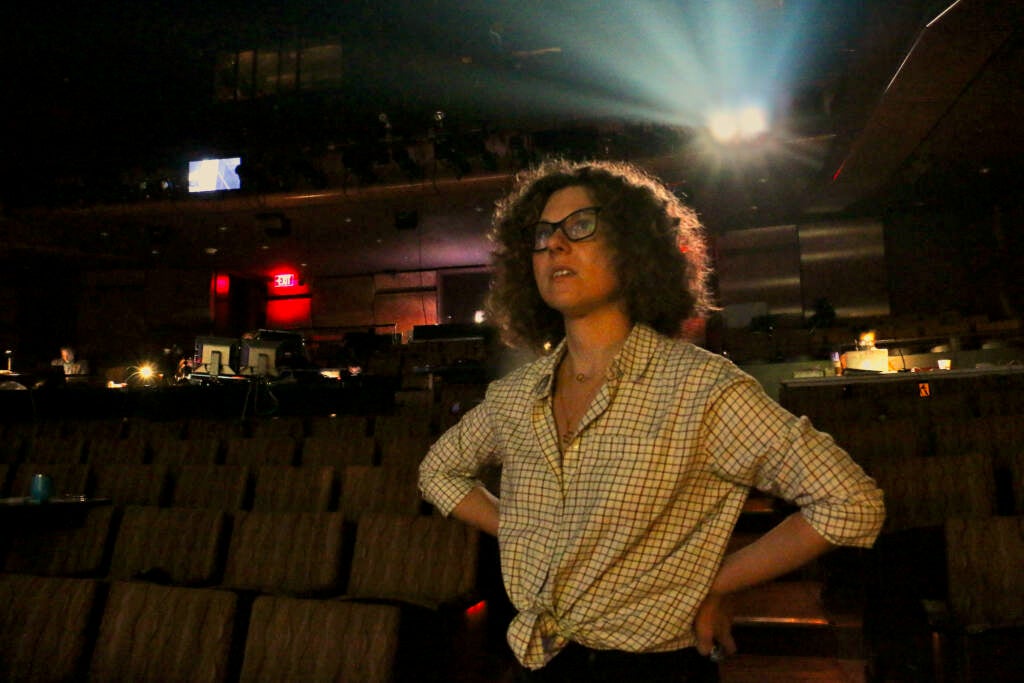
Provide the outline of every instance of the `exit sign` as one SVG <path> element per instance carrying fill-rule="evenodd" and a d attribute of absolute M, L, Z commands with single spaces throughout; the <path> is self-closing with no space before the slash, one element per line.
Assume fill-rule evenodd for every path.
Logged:
<path fill-rule="evenodd" d="M 288 288 L 292 288 L 298 286 L 298 279 L 296 273 L 279 273 L 273 275 L 273 287 L 277 289 Z"/>

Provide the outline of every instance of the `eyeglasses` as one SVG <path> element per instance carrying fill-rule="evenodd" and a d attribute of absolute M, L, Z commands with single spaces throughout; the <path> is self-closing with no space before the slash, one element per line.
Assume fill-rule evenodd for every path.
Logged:
<path fill-rule="evenodd" d="M 527 229 L 528 238 L 532 238 L 532 249 L 536 252 L 543 251 L 548 248 L 548 242 L 560 228 L 568 240 L 575 242 L 591 237 L 596 232 L 598 221 L 598 214 L 602 207 L 597 206 L 582 208 L 571 213 L 559 222 L 539 221 Z M 532 231 L 532 235 L 528 234 Z"/>

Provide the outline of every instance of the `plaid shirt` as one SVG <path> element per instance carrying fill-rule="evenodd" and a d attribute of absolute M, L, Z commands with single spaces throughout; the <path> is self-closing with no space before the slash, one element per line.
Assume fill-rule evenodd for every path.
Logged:
<path fill-rule="evenodd" d="M 692 621 L 717 572 L 751 486 L 796 503 L 811 526 L 834 544 L 870 546 L 885 518 L 881 491 L 830 437 L 813 429 L 806 418 L 795 418 L 765 394 L 757 382 L 723 358 L 636 325 L 608 371 L 606 381 L 582 419 L 576 439 L 560 454 L 552 407 L 552 376 L 566 350 L 564 342 L 552 353 L 491 384 L 484 401 L 437 441 L 421 465 L 420 480 L 424 496 L 446 515 L 477 485 L 476 474 L 486 463 L 502 465 L 498 542 L 505 586 L 518 613 L 509 628 L 507 640 L 525 667 L 542 668 L 570 639 L 592 648 L 631 651 L 663 651 L 695 645 Z"/>

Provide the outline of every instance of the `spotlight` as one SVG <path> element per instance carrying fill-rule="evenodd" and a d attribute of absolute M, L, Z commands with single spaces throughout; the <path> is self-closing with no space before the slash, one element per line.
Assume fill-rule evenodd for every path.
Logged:
<path fill-rule="evenodd" d="M 161 380 L 163 375 L 152 363 L 144 362 L 130 369 L 125 384 L 135 386 L 153 386 Z"/>
<path fill-rule="evenodd" d="M 767 113 L 762 108 L 751 106 L 743 109 L 739 111 L 738 116 L 740 135 L 745 138 L 750 139 L 764 134 L 768 129 Z"/>
<path fill-rule="evenodd" d="M 768 114 L 763 108 L 755 106 L 748 106 L 740 109 L 721 109 L 711 112 L 707 119 L 707 127 L 712 137 L 720 143 L 727 144 L 750 141 L 768 132 Z"/>

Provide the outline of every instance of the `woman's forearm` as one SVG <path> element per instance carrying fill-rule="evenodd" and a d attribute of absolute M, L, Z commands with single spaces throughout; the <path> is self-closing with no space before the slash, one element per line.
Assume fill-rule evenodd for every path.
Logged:
<path fill-rule="evenodd" d="M 723 595 L 736 592 L 776 578 L 800 567 L 831 549 L 833 545 L 814 529 L 798 511 L 792 515 L 757 540 L 731 554 L 725 558 L 711 587 L 712 594 Z"/>
<path fill-rule="evenodd" d="M 452 516 L 493 536 L 497 536 L 499 515 L 499 502 L 497 498 L 482 486 L 478 486 L 462 499 L 451 512 Z"/>

